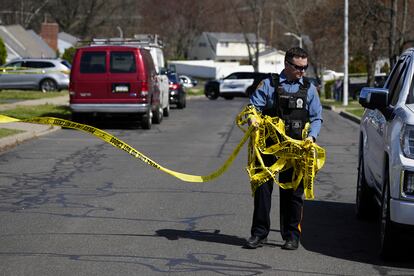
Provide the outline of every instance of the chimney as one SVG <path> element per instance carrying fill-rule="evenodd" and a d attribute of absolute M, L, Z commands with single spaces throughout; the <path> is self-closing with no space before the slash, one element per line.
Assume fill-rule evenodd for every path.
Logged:
<path fill-rule="evenodd" d="M 41 26 L 41 30 L 40 35 L 45 42 L 55 51 L 58 49 L 58 37 L 59 27 L 57 23 L 51 23 L 44 22 Z"/>

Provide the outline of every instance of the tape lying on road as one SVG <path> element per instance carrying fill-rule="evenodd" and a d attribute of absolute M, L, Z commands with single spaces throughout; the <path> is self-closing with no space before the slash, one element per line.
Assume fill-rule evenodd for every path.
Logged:
<path fill-rule="evenodd" d="M 86 132 L 110 144 L 115 147 L 125 151 L 136 158 L 153 167 L 179 179 L 188 182 L 205 182 L 210 181 L 218 177 L 226 171 L 236 157 L 243 145 L 249 139 L 250 131 L 246 132 L 246 133 L 231 155 L 221 167 L 214 172 L 206 176 L 192 175 L 178 172 L 165 168 L 129 145 L 123 141 L 104 131 L 95 127 L 62 119 L 50 117 L 38 117 L 27 119 L 23 119 L 21 120 L 3 115 L 0 115 L 0 123 L 17 122 L 24 122 L 57 126 L 74 129 Z"/>
<path fill-rule="evenodd" d="M 251 137 L 249 144 L 248 155 L 248 164 L 247 169 L 250 179 L 253 194 L 259 186 L 272 178 L 277 182 L 276 175 L 280 172 L 292 168 L 294 169 L 292 181 L 288 183 L 277 183 L 284 189 L 292 188 L 296 189 L 302 180 L 304 185 L 306 199 L 314 199 L 313 184 L 316 172 L 323 166 L 325 159 L 325 150 L 312 142 L 292 139 L 285 134 L 283 121 L 278 118 L 272 118 L 268 116 L 258 115 L 254 108 L 247 107 L 236 117 L 236 123 L 245 133 L 243 137 L 232 153 L 222 166 L 212 173 L 205 176 L 194 175 L 177 172 L 164 167 L 159 164 L 121 140 L 110 134 L 102 130 L 95 127 L 58 118 L 48 117 L 37 117 L 21 120 L 0 114 L 0 123 L 17 122 L 22 122 L 51 125 L 74 129 L 86 132 L 124 151 L 147 164 L 155 168 L 183 181 L 190 182 L 206 182 L 217 178 L 227 170 L 234 160 L 247 140 Z M 260 122 L 257 132 L 253 127 L 245 127 L 248 116 L 256 116 Z M 273 164 L 266 167 L 261 156 L 267 154 L 277 156 L 277 161 Z M 266 146 L 266 139 L 272 139 L 272 145 Z"/>

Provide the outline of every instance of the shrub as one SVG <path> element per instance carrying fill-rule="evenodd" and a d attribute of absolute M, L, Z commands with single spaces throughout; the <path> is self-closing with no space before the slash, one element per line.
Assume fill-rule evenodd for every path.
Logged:
<path fill-rule="evenodd" d="M 5 45 L 1 37 L 0 38 L 0 65 L 5 64 L 7 56 L 7 53 Z"/>
<path fill-rule="evenodd" d="M 76 51 L 76 48 L 75 47 L 71 47 L 66 49 L 65 48 L 64 54 L 63 52 L 62 59 L 63 59 L 67 61 L 72 64 L 73 62 L 74 55 Z"/>

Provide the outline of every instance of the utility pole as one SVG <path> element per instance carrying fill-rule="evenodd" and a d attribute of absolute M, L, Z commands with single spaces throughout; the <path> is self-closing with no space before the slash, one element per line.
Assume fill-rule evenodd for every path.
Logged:
<path fill-rule="evenodd" d="M 348 104 L 348 0 L 345 0 L 344 15 L 344 70 L 343 91 L 343 106 L 347 106 Z"/>

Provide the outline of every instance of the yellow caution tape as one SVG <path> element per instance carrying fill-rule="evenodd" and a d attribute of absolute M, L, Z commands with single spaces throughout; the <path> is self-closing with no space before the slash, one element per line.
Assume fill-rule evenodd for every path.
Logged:
<path fill-rule="evenodd" d="M 183 181 L 190 182 L 205 182 L 210 181 L 218 177 L 224 173 L 232 163 L 246 141 L 251 137 L 249 144 L 248 155 L 248 163 L 247 170 L 249 175 L 253 193 L 259 186 L 272 178 L 277 182 L 276 175 L 280 172 L 293 167 L 294 171 L 292 181 L 288 183 L 278 183 L 281 187 L 286 189 L 291 188 L 296 189 L 302 180 L 303 181 L 306 199 L 314 199 L 313 184 L 315 175 L 322 167 L 325 161 L 325 150 L 312 142 L 292 139 L 285 134 L 283 121 L 278 118 L 272 118 L 268 116 L 259 115 L 253 107 L 247 107 L 236 117 L 236 123 L 245 133 L 243 137 L 230 156 L 221 167 L 209 175 L 203 176 L 193 175 L 177 172 L 166 168 L 160 165 L 126 143 L 110 134 L 95 127 L 58 118 L 48 117 L 38 117 L 21 120 L 3 115 L 0 115 L 0 123 L 21 122 L 44 124 L 74 129 L 86 132 L 128 153 L 138 159 L 151 166 Z M 255 116 L 260 123 L 257 131 L 252 127 L 245 127 L 247 120 L 250 116 Z M 272 155 L 278 158 L 276 162 L 269 166 L 265 165 L 261 155 Z M 271 145 L 267 146 L 267 139 L 272 140 Z"/>
<path fill-rule="evenodd" d="M 53 73 L 57 73 L 70 74 L 70 70 L 50 70 L 50 68 L 46 68 L 42 69 L 25 67 L 0 67 L 0 75 L 3 74 L 3 75 L 12 74 L 38 74 Z"/>
<path fill-rule="evenodd" d="M 24 122 L 57 126 L 74 129 L 86 132 L 110 144 L 115 147 L 125 151 L 131 155 L 139 159 L 149 165 L 183 181 L 190 182 L 205 182 L 210 181 L 218 177 L 226 171 L 236 157 L 243 145 L 248 139 L 250 135 L 250 131 L 247 131 L 242 139 L 233 152 L 223 165 L 214 172 L 206 176 L 200 176 L 181 173 L 163 167 L 126 143 L 110 134 L 95 127 L 58 118 L 48 117 L 38 117 L 21 120 L 3 115 L 0 114 L 0 123 L 17 122 Z"/>
<path fill-rule="evenodd" d="M 308 140 L 299 140 L 293 139 L 286 135 L 284 123 L 280 118 L 267 116 L 259 114 L 254 107 L 248 106 L 237 116 L 236 123 L 246 133 L 252 130 L 243 128 L 251 118 L 255 118 L 259 125 L 256 131 L 252 132 L 248 150 L 248 162 L 247 171 L 249 175 L 253 194 L 259 186 L 271 179 L 284 189 L 296 189 L 301 182 L 303 182 L 305 199 L 314 199 L 314 192 L 313 185 L 316 173 L 323 167 L 326 157 L 324 149 L 316 144 Z M 284 183 L 279 182 L 276 176 L 279 173 L 292 168 L 293 170 L 292 178 L 290 182 Z M 267 155 L 275 157 L 273 164 L 265 164 L 263 157 Z M 303 139 L 307 136 L 309 125 L 308 123 L 302 133 Z"/>

